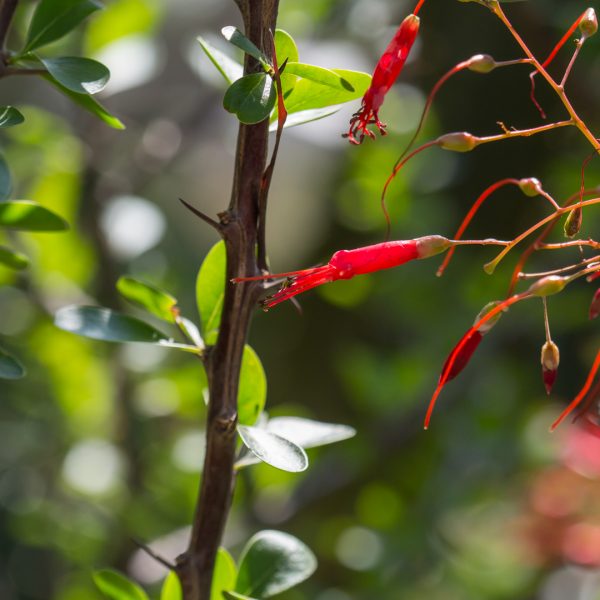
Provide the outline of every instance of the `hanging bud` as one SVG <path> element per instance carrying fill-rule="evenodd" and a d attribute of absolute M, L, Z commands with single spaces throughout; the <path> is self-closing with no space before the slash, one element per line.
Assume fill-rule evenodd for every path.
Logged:
<path fill-rule="evenodd" d="M 597 32 L 598 28 L 598 23 L 595 11 L 593 8 L 588 8 L 585 12 L 581 19 L 579 23 L 579 28 L 584 39 L 593 36 Z"/>
<path fill-rule="evenodd" d="M 479 327 L 479 330 L 483 336 L 490 331 L 496 324 L 500 319 L 502 315 L 502 312 L 499 313 L 490 318 L 490 319 Z M 502 303 L 499 301 L 492 301 L 485 305 L 484 307 L 477 316 L 474 322 L 474 326 L 488 313 Z"/>
<path fill-rule="evenodd" d="M 560 354 L 557 345 L 552 341 L 546 341 L 542 347 L 541 354 L 542 375 L 547 394 L 550 394 L 555 381 L 560 360 Z"/>
<path fill-rule="evenodd" d="M 578 234 L 581 228 L 582 224 L 582 209 L 579 207 L 572 210 L 569 214 L 565 222 L 564 229 L 565 237 L 572 238 Z"/>
<path fill-rule="evenodd" d="M 452 242 L 443 236 L 435 235 L 431 235 L 418 238 L 414 241 L 416 242 L 417 258 L 424 259 L 445 252 L 452 244 Z"/>
<path fill-rule="evenodd" d="M 542 184 L 537 178 L 531 177 L 519 180 L 519 186 L 521 190 L 525 195 L 529 197 L 533 197 L 541 194 L 542 190 Z"/>
<path fill-rule="evenodd" d="M 466 132 L 453 132 L 440 136 L 436 141 L 439 146 L 444 149 L 457 152 L 468 152 L 474 149 L 479 144 L 479 139 L 471 134 Z"/>
<path fill-rule="evenodd" d="M 486 54 L 476 54 L 468 60 L 469 64 L 468 69 L 472 71 L 477 73 L 486 74 L 492 71 L 496 68 L 497 64 L 495 60 L 490 55 Z"/>
<path fill-rule="evenodd" d="M 589 319 L 595 319 L 600 313 L 600 288 L 596 290 L 596 291 L 593 297 L 589 310 Z"/>
<path fill-rule="evenodd" d="M 568 278 L 560 277 L 561 276 L 551 275 L 542 278 L 532 284 L 527 292 L 534 296 L 543 297 L 556 294 L 562 291 L 568 282 Z"/>

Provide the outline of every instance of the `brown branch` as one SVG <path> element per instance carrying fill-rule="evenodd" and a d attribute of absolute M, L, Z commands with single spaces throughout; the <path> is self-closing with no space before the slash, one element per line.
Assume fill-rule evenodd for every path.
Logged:
<path fill-rule="evenodd" d="M 261 182 L 266 167 L 268 144 L 268 120 L 255 125 L 240 125 L 238 137 L 232 195 L 228 210 L 220 214 L 221 232 L 225 241 L 227 260 L 226 285 L 222 317 L 218 338 L 215 346 L 207 348 L 205 362 L 209 386 L 209 402 L 206 429 L 206 452 L 201 485 L 188 548 L 177 560 L 176 570 L 181 581 L 184 600 L 209 600 L 215 559 L 230 508 L 235 480 L 234 463 L 235 462 L 238 384 L 243 352 L 252 313 L 261 290 L 260 284 L 252 283 L 234 286 L 231 279 L 257 273 L 256 250 Z M 267 39 L 267 31 L 275 29 L 278 0 L 236 0 L 243 16 L 246 36 L 264 51 L 263 40 Z M 260 72 L 260 67 L 254 59 L 246 57 L 245 72 Z"/>

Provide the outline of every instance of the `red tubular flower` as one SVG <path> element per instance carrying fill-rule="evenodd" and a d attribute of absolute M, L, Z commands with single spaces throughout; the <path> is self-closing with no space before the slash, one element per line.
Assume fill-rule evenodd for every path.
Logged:
<path fill-rule="evenodd" d="M 589 319 L 595 319 L 600 313 L 600 288 L 596 290 L 591 303 L 589 310 Z M 594 274 L 594 279 L 596 279 L 600 271 Z"/>
<path fill-rule="evenodd" d="M 350 127 L 348 133 L 343 135 L 353 144 L 358 145 L 364 140 L 365 135 L 375 139 L 374 133 L 368 129 L 368 124 L 375 124 L 381 135 L 386 135 L 385 124 L 380 121 L 378 113 L 384 101 L 385 96 L 399 75 L 413 45 L 419 30 L 420 19 L 414 14 L 410 14 L 404 20 L 378 62 L 374 71 L 371 84 L 363 97 L 360 110 L 354 114 L 350 121 Z"/>
<path fill-rule="evenodd" d="M 290 298 L 320 285 L 341 279 L 349 279 L 355 276 L 390 268 L 395 267 L 415 259 L 423 259 L 440 253 L 451 247 L 451 242 L 441 236 L 433 235 L 410 240 L 394 241 L 382 243 L 350 250 L 341 250 L 335 253 L 326 265 L 308 269 L 283 273 L 232 279 L 233 283 L 281 278 L 286 277 L 287 281 L 278 292 L 263 301 L 263 305 L 266 310 Z"/>
<path fill-rule="evenodd" d="M 544 343 L 541 352 L 542 378 L 548 395 L 550 394 L 557 376 L 557 371 L 560 360 L 560 355 L 558 346 L 551 340 Z"/>

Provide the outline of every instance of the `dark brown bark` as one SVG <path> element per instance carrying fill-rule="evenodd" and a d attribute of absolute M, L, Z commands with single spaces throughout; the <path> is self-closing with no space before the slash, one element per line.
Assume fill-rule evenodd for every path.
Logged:
<path fill-rule="evenodd" d="M 268 121 L 255 125 L 241 125 L 239 129 L 232 194 L 229 208 L 220 215 L 220 229 L 226 245 L 227 263 L 227 281 L 219 336 L 215 345 L 207 350 L 205 363 L 209 384 L 209 402 L 206 431 L 206 453 L 199 496 L 194 519 L 189 547 L 177 560 L 177 572 L 182 583 L 184 600 L 209 600 L 215 559 L 230 508 L 235 480 L 233 465 L 235 460 L 238 384 L 243 351 L 251 319 L 260 289 L 259 284 L 231 285 L 230 278 L 257 273 L 256 253 L 257 233 L 259 225 L 259 200 L 262 177 L 266 167 L 268 144 Z M 243 17 L 246 36 L 268 54 L 269 30 L 274 31 L 279 0 L 236 0 Z M 261 70 L 253 59 L 246 57 L 246 73 Z"/>

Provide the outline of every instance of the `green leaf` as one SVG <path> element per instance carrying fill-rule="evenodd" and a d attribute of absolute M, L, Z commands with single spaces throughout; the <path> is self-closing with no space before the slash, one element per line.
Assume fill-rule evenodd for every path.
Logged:
<path fill-rule="evenodd" d="M 203 333 L 206 339 L 211 332 L 218 330 L 220 323 L 225 289 L 226 267 L 226 252 L 224 243 L 220 241 L 211 248 L 204 260 L 199 270 L 196 282 L 196 299 Z"/>
<path fill-rule="evenodd" d="M 236 583 L 237 569 L 235 562 L 229 553 L 225 548 L 220 547 L 217 554 L 213 576 L 211 591 L 210 600 L 223 600 L 223 594 L 225 590 L 234 588 Z"/>
<path fill-rule="evenodd" d="M 296 62 L 288 62 L 284 72 L 288 75 L 293 75 L 330 87 L 351 92 L 355 91 L 352 84 L 338 73 L 334 71 L 318 66 Z"/>
<path fill-rule="evenodd" d="M 328 107 L 340 104 L 360 98 L 364 95 L 371 82 L 371 76 L 365 73 L 338 69 L 331 70 L 349 83 L 354 88 L 354 92 L 344 88 L 336 88 L 328 86 L 303 78 L 297 80 L 285 102 L 286 110 L 290 113 Z"/>
<path fill-rule="evenodd" d="M 182 600 L 182 590 L 180 581 L 177 575 L 174 571 L 170 571 L 163 583 L 161 591 L 160 600 Z"/>
<path fill-rule="evenodd" d="M 191 341 L 199 348 L 204 348 L 204 342 L 197 326 L 190 320 L 184 317 L 180 317 L 178 323 L 180 327 Z"/>
<path fill-rule="evenodd" d="M 120 573 L 113 570 L 106 569 L 93 572 L 93 579 L 97 587 L 105 596 L 111 600 L 149 600 L 147 595 L 141 587 Z"/>
<path fill-rule="evenodd" d="M 276 29 L 274 38 L 276 55 L 278 64 L 281 67 L 286 60 L 289 62 L 297 62 L 299 59 L 299 55 L 297 47 L 291 35 L 283 29 Z"/>
<path fill-rule="evenodd" d="M 19 379 L 25 376 L 26 372 L 22 364 L 14 357 L 0 347 L 0 378 L 5 379 Z"/>
<path fill-rule="evenodd" d="M 2 106 L 0 109 L 0 128 L 5 128 L 17 125 L 24 121 L 24 117 L 19 110 L 12 106 Z"/>
<path fill-rule="evenodd" d="M 304 450 L 299 446 L 291 441 L 269 432 L 262 428 L 239 425 L 238 432 L 242 440 L 249 450 L 264 462 L 279 469 L 290 472 L 300 472 L 306 470 L 308 466 L 308 459 Z M 244 593 L 250 593 L 250 591 Z"/>
<path fill-rule="evenodd" d="M 294 127 L 302 124 L 318 120 L 334 114 L 339 111 L 341 107 L 338 105 L 335 106 L 301 111 L 289 114 L 284 125 L 284 128 Z M 278 122 L 276 113 L 269 127 L 269 131 L 273 132 L 277 130 Z"/>
<path fill-rule="evenodd" d="M 299 417 L 276 417 L 268 421 L 267 430 L 270 432 L 290 440 L 305 449 L 333 443 L 351 438 L 356 435 L 356 429 L 345 425 L 321 422 Z"/>
<path fill-rule="evenodd" d="M 4 227 L 19 230 L 47 232 L 62 231 L 68 229 L 68 225 L 65 220 L 53 212 L 34 201 L 26 200 L 13 200 L 15 201 L 0 202 L 0 227 Z"/>
<path fill-rule="evenodd" d="M 134 304 L 143 308 L 159 318 L 171 323 L 174 323 L 174 313 L 172 309 L 177 305 L 177 299 L 168 293 L 156 287 L 138 280 L 131 277 L 123 276 L 117 281 L 116 288 L 122 296 Z"/>
<path fill-rule="evenodd" d="M 126 129 L 121 121 L 109 112 L 99 103 L 89 95 L 77 93 L 65 87 L 61 84 L 49 74 L 43 76 L 62 93 L 84 109 L 98 117 L 109 126 L 115 129 Z"/>
<path fill-rule="evenodd" d="M 72 30 L 89 15 L 102 8 L 102 4 L 94 0 L 41 0 L 35 10 L 29 28 L 23 53 L 27 53 L 61 38 Z"/>
<path fill-rule="evenodd" d="M 268 59 L 240 30 L 232 26 L 227 26 L 222 28 L 221 32 L 225 39 L 242 50 L 247 54 L 253 57 L 264 65 L 269 65 Z"/>
<path fill-rule="evenodd" d="M 78 94 L 94 94 L 100 92 L 106 85 L 110 77 L 109 69 L 101 63 L 92 59 L 77 57 L 60 57 L 51 59 L 40 59 L 52 77 L 64 87 Z"/>
<path fill-rule="evenodd" d="M 258 600 L 256 599 L 236 592 L 230 591 L 223 591 L 222 596 L 217 600 L 221 600 L 223 597 L 227 600 Z M 213 600 L 212 597 L 211 600 Z"/>
<path fill-rule="evenodd" d="M 0 154 L 0 201 L 6 200 L 10 196 L 12 189 L 12 180 L 9 168 L 4 157 Z"/>
<path fill-rule="evenodd" d="M 21 253 L 14 251 L 9 248 L 0 245 L 0 264 L 12 269 L 19 270 L 25 269 L 29 264 L 29 260 L 27 256 Z"/>
<path fill-rule="evenodd" d="M 315 571 L 317 564 L 315 556 L 305 544 L 293 536 L 279 531 L 267 530 L 258 533 L 250 539 L 242 553 L 236 587 L 236 591 L 244 594 L 264 598 L 277 594 L 290 588 L 305 580 Z"/>
<path fill-rule="evenodd" d="M 241 368 L 238 392 L 238 422 L 242 425 L 250 425 L 254 424 L 264 409 L 267 393 L 267 383 L 266 376 L 261 362 L 258 356 L 250 346 L 246 345 L 244 350 Z"/>
<path fill-rule="evenodd" d="M 236 115 L 241 122 L 247 124 L 253 124 L 261 122 L 269 116 L 275 104 L 277 93 L 271 77 L 264 73 L 254 73 L 243 77 L 237 80 L 227 89 L 223 101 L 223 105 L 226 110 Z"/>
<path fill-rule="evenodd" d="M 213 46 L 202 37 L 198 37 L 197 39 L 202 49 L 227 82 L 229 85 L 243 76 L 243 66 L 236 61 Z"/>
<path fill-rule="evenodd" d="M 114 342 L 142 342 L 149 343 L 170 342 L 169 338 L 161 332 L 141 320 L 101 307 L 72 305 L 60 309 L 55 315 L 54 323 L 59 328 L 88 338 Z"/>

